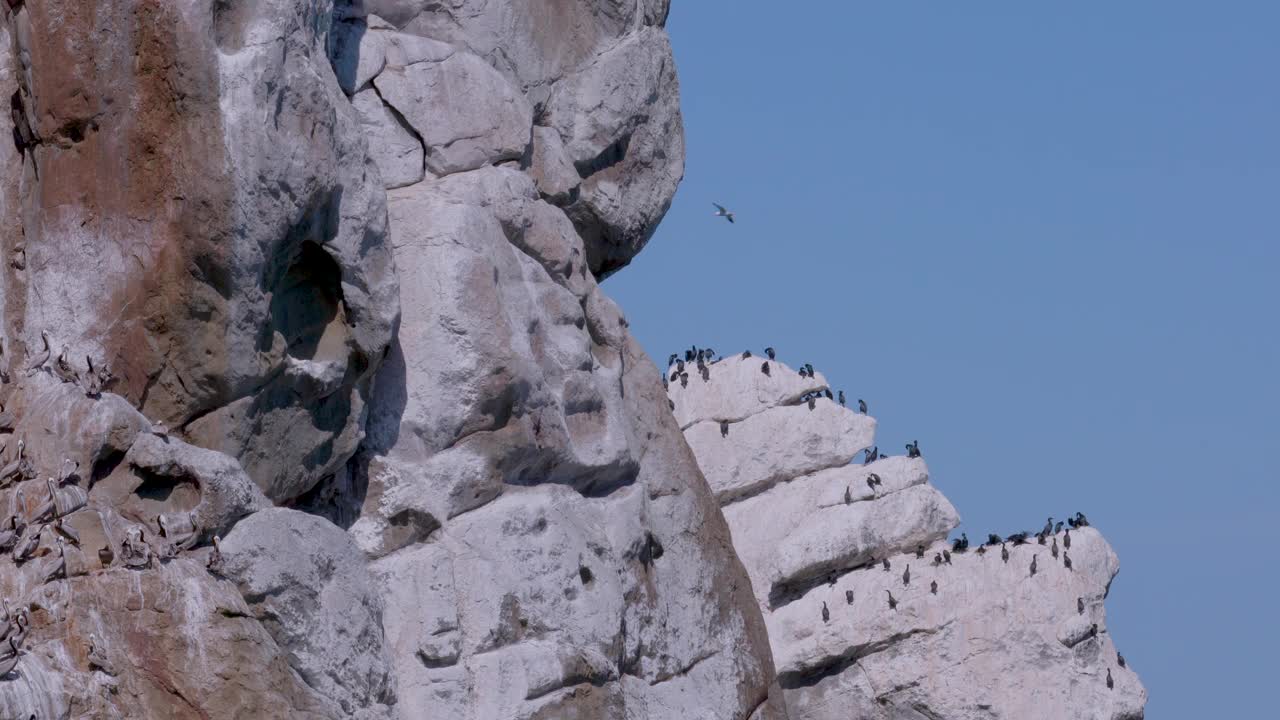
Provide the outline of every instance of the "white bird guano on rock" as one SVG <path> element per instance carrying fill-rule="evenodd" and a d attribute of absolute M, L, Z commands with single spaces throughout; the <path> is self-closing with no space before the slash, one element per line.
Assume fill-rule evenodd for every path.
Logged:
<path fill-rule="evenodd" d="M 721 359 L 707 379 L 667 388 L 687 438 L 719 501 L 765 617 L 779 682 L 791 720 L 930 718 L 962 719 L 1019 718 L 1135 720 L 1142 717 L 1147 693 L 1132 668 L 1120 665 L 1102 603 L 1118 570 L 1118 559 L 1094 528 L 1078 527 L 1071 537 L 1074 562 L 1047 556 L 1035 560 L 1039 545 L 1010 545 L 1008 562 L 982 548 L 965 551 L 943 544 L 960 519 L 952 505 L 928 481 L 928 470 L 913 440 L 906 456 L 880 457 L 863 466 L 860 455 L 874 446 L 875 420 L 819 395 L 812 411 L 795 403 L 827 389 L 823 376 L 799 377 L 776 360 L 774 373 L 760 373 L 758 359 L 745 354 Z M 881 571 L 932 556 L 945 558 L 900 574 Z"/>

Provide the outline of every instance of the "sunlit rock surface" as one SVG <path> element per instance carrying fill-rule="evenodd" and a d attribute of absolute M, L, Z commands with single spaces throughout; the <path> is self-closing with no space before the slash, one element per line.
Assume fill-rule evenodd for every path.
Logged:
<path fill-rule="evenodd" d="M 0 5 L 0 84 L 12 101 L 0 150 L 0 302 L 0 468 L 0 597 L 8 598 L 0 626 L 18 647 L 17 666 L 0 680 L 0 716 L 54 718 L 784 718 L 762 616 L 716 500 L 671 414 L 657 373 L 597 280 L 625 266 L 653 234 L 683 173 L 683 137 L 664 1 L 427 3 L 416 0 L 29 1 Z"/>
<path fill-rule="evenodd" d="M 734 356 L 709 364 L 706 376 L 692 370 L 686 384 L 670 381 L 668 391 L 687 438 L 717 496 L 764 615 L 786 709 L 793 720 L 849 720 L 1037 718 L 1141 719 L 1147 694 L 1133 669 L 1120 667 L 1102 603 L 1119 568 L 1118 559 L 1101 535 L 1091 527 L 1075 531 L 1046 537 L 1046 544 L 1007 545 L 1009 560 L 1003 561 L 999 544 L 980 550 L 974 537 L 968 552 L 942 557 L 948 533 L 961 522 L 953 506 L 930 483 L 924 459 L 893 456 L 863 464 L 861 451 L 874 446 L 875 421 L 821 396 L 810 406 L 802 397 L 827 388 L 824 377 L 805 378 L 781 362 L 772 362 L 768 376 L 761 371 L 762 358 Z"/>

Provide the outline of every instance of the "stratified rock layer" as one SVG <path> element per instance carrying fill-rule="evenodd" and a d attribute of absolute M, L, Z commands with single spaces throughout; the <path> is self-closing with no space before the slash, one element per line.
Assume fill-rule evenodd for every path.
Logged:
<path fill-rule="evenodd" d="M 767 376 L 761 370 L 762 358 L 731 357 L 709 364 L 706 376 L 691 373 L 686 384 L 671 382 L 668 391 L 688 440 L 719 500 L 765 617 L 779 681 L 792 720 L 842 720 L 1040 718 L 1141 719 L 1147 693 L 1133 670 L 1119 667 L 1102 603 L 1119 568 L 1115 553 L 1092 527 L 1068 533 L 1047 536 L 1044 544 L 1007 545 L 1009 560 L 1002 560 L 1001 545 L 942 555 L 960 516 L 930 483 L 923 458 L 885 457 L 866 464 L 851 462 L 873 443 L 874 421 L 821 396 L 811 406 L 801 398 L 826 388 L 825 379 L 805 377 L 774 361 Z"/>
<path fill-rule="evenodd" d="M 0 595 L 8 599 L 0 626 L 19 648 L 15 670 L 0 679 L 0 716 L 127 718 L 782 718 L 764 622 L 716 501 L 669 411 L 659 377 L 596 280 L 626 265 L 654 233 L 684 170 L 678 87 L 660 0 L 533 2 L 382 0 L 50 1 L 0 4 L 0 84 L 12 100 L 0 154 L 3 325 L 0 341 Z"/>

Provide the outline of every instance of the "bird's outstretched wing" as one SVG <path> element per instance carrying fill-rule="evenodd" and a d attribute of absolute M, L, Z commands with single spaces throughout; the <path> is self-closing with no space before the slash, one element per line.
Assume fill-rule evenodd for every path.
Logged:
<path fill-rule="evenodd" d="M 734 219 L 733 214 L 730 213 L 725 215 L 726 218 L 731 224 L 734 223 Z"/>
<path fill-rule="evenodd" d="M 723 214 L 727 213 L 727 209 L 725 207 L 713 202 L 713 206 L 716 207 L 719 213 Z"/>

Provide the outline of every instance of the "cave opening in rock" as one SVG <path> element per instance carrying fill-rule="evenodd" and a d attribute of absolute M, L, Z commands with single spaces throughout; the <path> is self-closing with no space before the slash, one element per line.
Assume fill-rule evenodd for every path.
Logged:
<path fill-rule="evenodd" d="M 304 241 L 298 245 L 272 292 L 271 308 L 272 326 L 284 337 L 289 355 L 301 359 L 312 360 L 340 358 L 345 352 L 346 322 L 341 285 L 341 270 L 337 262 L 316 242 Z"/>

